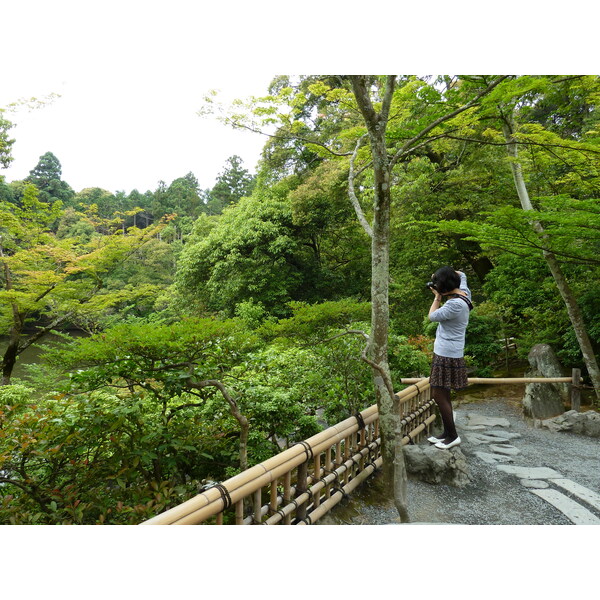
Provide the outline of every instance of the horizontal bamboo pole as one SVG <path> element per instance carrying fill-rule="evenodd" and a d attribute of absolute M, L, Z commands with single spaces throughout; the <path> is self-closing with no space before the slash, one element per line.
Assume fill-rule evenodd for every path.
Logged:
<path fill-rule="evenodd" d="M 406 445 L 420 433 L 430 424 L 437 418 L 435 414 L 427 418 L 424 423 L 423 423 L 403 437 L 401 441 L 401 445 Z"/>
<path fill-rule="evenodd" d="M 572 377 L 523 377 L 519 378 L 468 378 L 468 384 L 515 384 L 540 383 L 568 383 L 572 382 Z M 404 378 L 400 380 L 402 384 L 415 384 L 427 379 L 429 378 Z"/>

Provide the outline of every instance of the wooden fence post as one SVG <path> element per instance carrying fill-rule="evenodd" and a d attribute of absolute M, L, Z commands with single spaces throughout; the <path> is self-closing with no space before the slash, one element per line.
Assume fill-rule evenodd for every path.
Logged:
<path fill-rule="evenodd" d="M 297 471 L 297 480 L 295 497 L 298 497 L 306 491 L 308 487 L 307 481 L 308 477 L 308 458 L 307 461 L 299 465 Z M 298 520 L 303 520 L 306 516 L 308 502 L 303 503 L 296 510 L 296 516 Z"/>
<path fill-rule="evenodd" d="M 581 407 L 581 390 L 580 386 L 581 378 L 581 370 L 574 368 L 572 371 L 571 398 L 571 409 L 579 412 Z"/>

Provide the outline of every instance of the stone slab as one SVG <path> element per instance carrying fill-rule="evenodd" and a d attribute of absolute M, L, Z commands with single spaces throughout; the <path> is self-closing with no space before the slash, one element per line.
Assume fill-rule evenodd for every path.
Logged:
<path fill-rule="evenodd" d="M 513 446 L 507 444 L 501 445 L 497 445 L 491 444 L 489 447 L 493 452 L 505 455 L 514 456 L 518 455 L 521 451 L 517 448 Z"/>
<path fill-rule="evenodd" d="M 479 459 L 488 464 L 496 465 L 499 463 L 511 462 L 514 460 L 512 457 L 505 455 L 495 454 L 479 451 L 473 452 Z"/>
<path fill-rule="evenodd" d="M 509 440 L 523 437 L 518 433 L 510 432 L 499 429 L 494 429 L 492 430 L 486 430 L 482 431 L 482 434 L 485 435 L 502 439 L 503 440 Z"/>
<path fill-rule="evenodd" d="M 577 525 L 585 525 L 600 524 L 600 519 L 583 506 L 560 492 L 552 489 L 532 489 L 531 492 L 537 495 L 546 501 L 551 504 L 567 517 L 570 521 Z"/>
<path fill-rule="evenodd" d="M 488 428 L 484 425 L 473 425 L 475 426 L 467 425 L 463 425 L 459 428 L 466 430 L 467 431 L 482 431 Z"/>
<path fill-rule="evenodd" d="M 499 443 L 500 439 L 493 437 L 484 435 L 480 433 L 474 432 L 475 433 L 470 433 L 465 436 L 468 441 L 473 444 L 476 445 L 495 443 Z"/>
<path fill-rule="evenodd" d="M 560 487 L 584 501 L 588 504 L 599 510 L 600 510 L 600 494 L 597 493 L 569 479 L 557 478 L 559 479 L 551 479 L 551 482 Z"/>
<path fill-rule="evenodd" d="M 491 417 L 480 415 L 470 414 L 466 414 L 467 421 L 467 425 L 471 426 L 478 425 L 484 425 L 489 427 L 493 427 L 497 426 L 502 427 L 510 427 L 510 423 L 507 419 L 498 417 Z"/>
<path fill-rule="evenodd" d="M 520 482 L 524 487 L 528 488 L 541 489 L 545 489 L 549 487 L 548 482 L 540 480 L 528 479 L 524 479 Z"/>
<path fill-rule="evenodd" d="M 552 469 L 545 467 L 526 467 L 518 466 L 498 465 L 497 469 L 516 476 L 521 479 L 549 479 L 562 478 L 562 475 Z"/>

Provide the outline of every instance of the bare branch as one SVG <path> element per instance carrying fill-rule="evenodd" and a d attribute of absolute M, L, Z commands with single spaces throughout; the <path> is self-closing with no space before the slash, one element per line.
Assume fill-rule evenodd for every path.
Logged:
<path fill-rule="evenodd" d="M 550 148 L 554 147 L 577 151 L 583 153 L 583 154 L 588 153 L 600 154 L 600 150 L 596 150 L 591 148 L 578 148 L 573 146 L 561 144 L 553 144 L 540 142 L 512 140 L 510 143 L 518 145 L 529 146 L 539 146 L 545 148 Z M 494 142 L 465 137 L 455 136 L 446 134 L 445 137 L 456 140 L 495 146 L 508 146 L 509 142 Z"/>
<path fill-rule="evenodd" d="M 351 84 L 361 112 L 369 130 L 375 127 L 378 121 L 378 117 L 373 107 L 366 85 L 365 76 L 363 75 L 359 75 L 355 76 L 350 76 Z"/>
<path fill-rule="evenodd" d="M 384 97 L 383 99 L 381 112 L 379 116 L 380 122 L 387 123 L 392 100 L 396 82 L 396 75 L 388 75 L 386 81 L 386 87 Z"/>
<path fill-rule="evenodd" d="M 273 139 L 284 140 L 297 140 L 309 144 L 318 146 L 324 149 L 332 155 L 342 157 L 351 155 L 351 152 L 340 153 L 333 150 L 325 144 L 321 142 L 302 137 L 295 135 L 270 134 L 266 132 L 248 125 L 234 121 L 229 118 L 229 123 L 232 127 L 240 129 L 245 129 L 251 132 L 266 136 Z"/>
<path fill-rule="evenodd" d="M 373 234 L 372 228 L 365 216 L 355 192 L 354 181 L 355 176 L 354 169 L 354 165 L 358 151 L 367 134 L 364 134 L 358 141 L 350 161 L 348 181 L 348 193 L 358 219 L 361 225 L 369 237 L 372 238 Z"/>

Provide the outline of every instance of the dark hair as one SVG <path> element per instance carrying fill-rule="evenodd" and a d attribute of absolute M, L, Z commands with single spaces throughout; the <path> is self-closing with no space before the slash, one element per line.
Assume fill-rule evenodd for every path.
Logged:
<path fill-rule="evenodd" d="M 436 271 L 432 277 L 432 281 L 435 285 L 435 289 L 440 293 L 446 293 L 451 291 L 460 286 L 460 276 L 456 273 L 454 269 L 448 266 L 444 266 Z"/>

